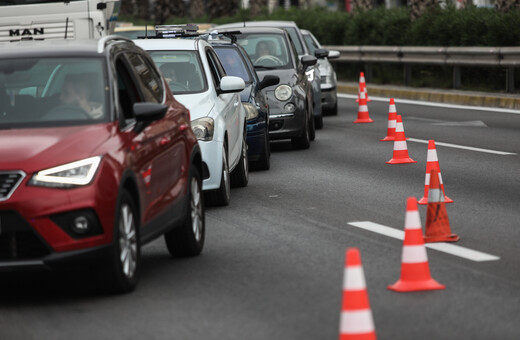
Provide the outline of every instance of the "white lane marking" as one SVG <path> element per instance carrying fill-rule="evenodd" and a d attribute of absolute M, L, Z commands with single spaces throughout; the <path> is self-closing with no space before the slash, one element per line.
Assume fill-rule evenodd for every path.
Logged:
<path fill-rule="evenodd" d="M 472 147 L 459 145 L 435 141 L 436 146 L 437 145 L 468 150 L 481 152 L 494 154 L 501 155 L 516 155 L 516 153 L 505 152 L 501 151 Z M 407 141 L 421 143 L 427 144 L 430 142 L 427 140 L 418 139 L 412 138 L 407 138 Z"/>
<path fill-rule="evenodd" d="M 475 120 L 477 121 L 468 121 L 450 122 L 446 122 L 432 123 L 432 125 L 445 126 L 467 127 L 488 127 L 485 123 L 479 120 Z"/>
<path fill-rule="evenodd" d="M 452 244 L 448 243 L 426 243 L 425 247 L 457 256 L 477 262 L 492 261 L 499 260 L 500 257 Z M 368 221 L 360 221 L 358 222 L 348 222 L 349 225 L 369 231 L 375 232 L 395 239 L 404 240 L 404 231 L 393 228 L 383 225 Z"/>
<path fill-rule="evenodd" d="M 509 109 L 488 107 L 473 106 L 465 105 L 461 105 L 442 103 L 430 102 L 418 101 L 402 99 L 394 99 L 395 103 L 411 104 L 418 105 L 438 107 L 460 109 L 497 112 L 506 113 L 520 114 L 520 110 Z M 343 98 L 353 99 L 357 99 L 357 95 L 346 94 L 342 93 L 338 93 L 337 96 Z M 388 102 L 390 98 L 376 97 L 370 97 L 369 96 L 370 100 Z"/>

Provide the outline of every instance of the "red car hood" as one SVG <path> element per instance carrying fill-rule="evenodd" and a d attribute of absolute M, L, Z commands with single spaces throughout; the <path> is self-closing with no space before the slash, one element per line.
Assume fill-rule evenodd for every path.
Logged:
<path fill-rule="evenodd" d="M 97 155 L 96 151 L 100 145 L 106 141 L 112 134 L 111 132 L 113 127 L 111 124 L 96 124 L 98 125 L 50 128 L 22 129 L 2 130 L 0 134 L 0 171 L 5 170 L 22 170 L 28 173 L 71 162 Z"/>

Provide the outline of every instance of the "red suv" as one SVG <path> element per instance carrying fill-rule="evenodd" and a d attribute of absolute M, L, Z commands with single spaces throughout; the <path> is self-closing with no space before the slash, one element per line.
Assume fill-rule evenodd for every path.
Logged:
<path fill-rule="evenodd" d="M 52 42 L 24 41 L 3 45 L 0 51 L 0 270 L 53 268 L 73 263 L 96 261 L 94 269 L 112 291 L 128 292 L 134 289 L 140 276 L 140 246 L 164 235 L 168 250 L 172 256 L 194 256 L 201 252 L 204 244 L 205 224 L 204 206 L 201 191 L 201 155 L 197 140 L 191 129 L 189 111 L 174 99 L 166 83 L 147 54 L 130 40 L 110 35 L 98 41 L 74 41 Z"/>

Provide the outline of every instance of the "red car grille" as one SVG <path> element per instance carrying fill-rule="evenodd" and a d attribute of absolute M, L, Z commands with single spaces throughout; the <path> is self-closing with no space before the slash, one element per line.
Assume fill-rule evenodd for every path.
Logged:
<path fill-rule="evenodd" d="M 50 253 L 49 249 L 45 244 L 35 233 L 30 226 L 20 215 L 15 212 L 9 211 L 0 211 L 0 260 L 31 259 L 35 259 L 43 257 Z"/>
<path fill-rule="evenodd" d="M 21 171 L 13 171 L 11 172 L 0 172 L 0 201 L 7 200 L 12 194 L 17 187 L 21 182 L 26 175 Z"/>

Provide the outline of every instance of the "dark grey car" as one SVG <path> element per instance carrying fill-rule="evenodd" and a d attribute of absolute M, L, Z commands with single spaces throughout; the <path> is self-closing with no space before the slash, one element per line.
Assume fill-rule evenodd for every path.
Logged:
<path fill-rule="evenodd" d="M 218 30 L 245 27 L 272 27 L 281 28 L 287 31 L 293 42 L 299 57 L 301 58 L 306 55 L 314 55 L 307 47 L 300 29 L 294 21 L 282 21 L 268 20 L 266 21 L 252 21 L 240 22 L 222 25 L 214 28 Z M 315 125 L 316 129 L 321 129 L 323 125 L 321 94 L 321 76 L 319 67 L 316 65 L 307 69 L 307 76 L 312 86 L 313 114 L 315 121 Z"/>
<path fill-rule="evenodd" d="M 309 148 L 310 142 L 315 136 L 315 132 L 313 114 L 312 86 L 307 77 L 306 72 L 309 68 L 316 64 L 317 60 L 314 56 L 304 56 L 300 59 L 296 50 L 287 32 L 283 29 L 262 27 L 241 28 L 240 33 L 236 33 L 237 43 L 243 47 L 252 61 L 258 76 L 262 79 L 267 75 L 277 75 L 280 79 L 279 84 L 265 88 L 268 99 L 270 113 L 269 118 L 269 135 L 271 140 L 282 139 L 291 139 L 294 148 L 304 149 Z"/>

